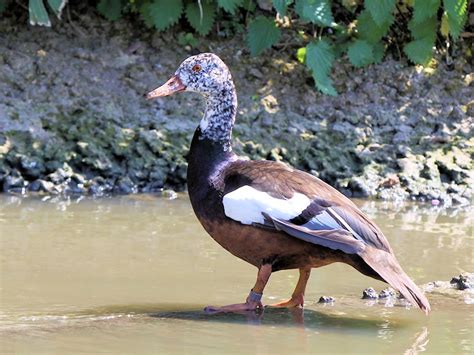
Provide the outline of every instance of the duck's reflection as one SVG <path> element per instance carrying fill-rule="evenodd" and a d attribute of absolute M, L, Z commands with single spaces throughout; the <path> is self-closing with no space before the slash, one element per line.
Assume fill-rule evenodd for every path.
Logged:
<path fill-rule="evenodd" d="M 190 311 L 166 311 L 149 313 L 149 316 L 156 318 L 169 319 L 179 319 L 206 322 L 242 323 L 265 326 L 283 326 L 290 327 L 294 326 L 312 329 L 323 329 L 338 328 L 339 330 L 360 328 L 378 331 L 380 327 L 380 321 L 378 320 L 353 318 L 339 315 L 332 315 L 305 308 L 291 308 L 289 309 L 269 307 L 256 311 L 225 313 L 211 313 L 200 310 Z"/>
<path fill-rule="evenodd" d="M 413 343 L 404 353 L 404 355 L 414 355 L 419 354 L 426 351 L 427 350 L 427 346 L 429 342 L 429 332 L 427 327 L 423 327 L 421 331 L 415 334 L 414 338 L 415 338 L 414 342 Z"/>

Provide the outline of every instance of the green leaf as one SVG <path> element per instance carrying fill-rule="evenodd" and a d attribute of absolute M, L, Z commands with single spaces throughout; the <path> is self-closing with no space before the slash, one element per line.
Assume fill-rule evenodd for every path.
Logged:
<path fill-rule="evenodd" d="M 234 14 L 237 8 L 243 4 L 243 0 L 217 0 L 218 6 L 228 12 L 232 14 Z"/>
<path fill-rule="evenodd" d="M 371 64 L 374 60 L 373 48 L 371 44 L 364 40 L 356 40 L 349 46 L 348 51 L 348 56 L 351 63 L 356 67 L 362 67 Z"/>
<path fill-rule="evenodd" d="M 178 22 L 179 19 L 183 10 L 182 0 L 156 0 L 144 4 L 140 9 L 141 14 L 145 22 L 149 26 L 153 26 L 159 31 L 165 30 L 172 25 Z"/>
<path fill-rule="evenodd" d="M 264 16 L 257 16 L 249 25 L 247 36 L 247 40 L 250 51 L 252 56 L 255 56 L 261 53 L 265 49 L 269 48 L 279 40 L 281 33 L 280 29 L 276 27 L 275 22 L 271 19 Z"/>
<path fill-rule="evenodd" d="M 304 63 L 305 62 L 306 54 L 306 47 L 302 47 L 297 50 L 297 58 L 300 63 Z"/>
<path fill-rule="evenodd" d="M 1 13 L 6 10 L 7 7 L 10 1 L 11 0 L 0 0 L 0 13 Z"/>
<path fill-rule="evenodd" d="M 449 26 L 448 17 L 446 13 L 443 13 L 441 21 L 440 30 L 440 32 L 446 39 L 449 35 Z"/>
<path fill-rule="evenodd" d="M 467 17 L 467 0 L 443 0 L 443 6 L 448 18 L 449 29 L 450 35 L 455 39 L 459 38 L 460 34 L 464 27 Z"/>
<path fill-rule="evenodd" d="M 281 17 L 285 16 L 287 8 L 293 1 L 294 0 L 273 0 L 272 2 L 275 9 Z"/>
<path fill-rule="evenodd" d="M 329 75 L 335 58 L 332 46 L 324 38 L 315 42 L 311 42 L 306 48 L 306 65 L 311 71 L 317 87 L 319 90 L 325 94 L 336 96 L 337 92 L 333 86 L 332 81 Z"/>
<path fill-rule="evenodd" d="M 396 4 L 396 0 L 365 0 L 365 7 L 370 13 L 375 23 L 379 26 L 381 26 L 387 22 L 391 22 L 392 14 Z"/>
<path fill-rule="evenodd" d="M 382 38 L 387 32 L 390 26 L 393 21 L 394 17 L 390 17 L 386 23 L 379 25 L 374 21 L 367 9 L 361 12 L 358 18 L 356 27 L 359 34 L 361 38 L 373 44 L 379 42 Z"/>
<path fill-rule="evenodd" d="M 150 6 L 151 8 L 151 3 L 144 3 L 143 5 L 139 7 L 139 11 L 142 19 L 147 27 L 149 28 L 153 27 L 153 19 L 151 15 L 151 11 Z"/>
<path fill-rule="evenodd" d="M 100 1 L 97 6 L 97 9 L 101 15 L 102 15 L 109 20 L 112 21 L 118 20 L 121 16 L 122 6 L 122 1 L 120 0 L 100 0 Z"/>
<path fill-rule="evenodd" d="M 433 42 L 435 41 L 438 22 L 435 15 L 433 17 L 425 19 L 425 20 L 419 23 L 415 23 L 413 18 L 409 23 L 408 27 L 414 39 L 422 39 L 429 38 Z"/>
<path fill-rule="evenodd" d="M 296 0 L 295 9 L 298 14 L 303 20 L 308 21 L 321 26 L 326 26 L 330 27 L 334 25 L 334 20 L 331 9 L 331 0 Z"/>
<path fill-rule="evenodd" d="M 373 63 L 375 63 L 377 64 L 381 62 L 383 58 L 385 50 L 384 44 L 382 42 L 378 42 L 372 45 L 374 58 Z"/>
<path fill-rule="evenodd" d="M 53 11 L 60 20 L 61 17 L 61 13 L 67 2 L 67 0 L 47 0 L 48 4 Z"/>
<path fill-rule="evenodd" d="M 426 65 L 431 60 L 433 52 L 434 40 L 432 40 L 428 37 L 412 41 L 406 44 L 404 48 L 404 52 L 411 61 L 417 64 Z"/>
<path fill-rule="evenodd" d="M 191 25 L 200 35 L 205 36 L 209 33 L 213 26 L 215 17 L 216 9 L 214 3 L 208 2 L 202 2 L 202 19 L 201 14 L 198 4 L 193 2 L 188 4 L 185 11 L 186 17 L 188 21 Z"/>
<path fill-rule="evenodd" d="M 48 14 L 44 5 L 43 0 L 30 0 L 29 3 L 29 21 L 31 25 L 37 25 L 50 27 L 51 25 Z"/>
<path fill-rule="evenodd" d="M 413 23 L 420 23 L 428 18 L 432 17 L 436 15 L 440 6 L 440 0 L 414 0 L 413 9 Z"/>

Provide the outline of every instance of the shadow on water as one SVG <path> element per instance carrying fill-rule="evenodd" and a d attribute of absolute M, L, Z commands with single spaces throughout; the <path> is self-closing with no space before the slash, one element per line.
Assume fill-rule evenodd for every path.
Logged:
<path fill-rule="evenodd" d="M 256 312 L 254 311 L 235 313 L 215 313 L 205 312 L 202 305 L 192 305 L 186 304 L 182 305 L 170 304 L 148 304 L 144 305 L 121 305 L 101 307 L 84 312 L 97 315 L 124 314 L 138 316 L 145 318 L 182 320 L 209 323 L 221 323 L 248 324 L 262 326 L 297 327 L 303 327 L 311 329 L 340 330 L 379 330 L 381 325 L 381 319 L 355 318 L 343 315 L 328 314 L 307 308 L 303 309 L 298 308 L 292 309 L 266 308 Z M 398 327 L 403 325 L 397 324 L 391 324 L 391 327 Z"/>
<path fill-rule="evenodd" d="M 219 324 L 230 324 L 262 327 L 266 329 L 275 328 L 289 328 L 313 331 L 317 333 L 334 334 L 365 334 L 371 339 L 380 338 L 388 341 L 392 340 L 393 332 L 411 333 L 407 342 L 405 354 L 418 354 L 425 351 L 429 340 L 429 332 L 427 327 L 414 327 L 410 321 L 390 320 L 385 316 L 371 318 L 353 317 L 342 314 L 330 314 L 309 308 L 301 309 L 288 309 L 266 308 L 258 312 L 224 313 L 209 313 L 204 311 L 202 305 L 192 304 L 184 304 L 160 303 L 158 304 L 147 304 L 117 305 L 103 306 L 80 310 L 70 310 L 20 316 L 13 324 L 3 324 L 0 328 L 0 336 L 6 336 L 10 339 L 35 336 L 41 338 L 59 331 L 77 330 L 82 328 L 107 329 L 131 329 L 126 326 L 136 327 L 140 324 L 153 325 L 167 321 L 199 322 L 211 327 L 219 334 Z M 203 327 L 193 327 L 197 331 Z"/>

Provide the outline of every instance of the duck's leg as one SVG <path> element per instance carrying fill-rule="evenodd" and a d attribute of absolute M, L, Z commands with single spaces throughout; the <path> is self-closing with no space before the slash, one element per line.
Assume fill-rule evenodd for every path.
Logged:
<path fill-rule="evenodd" d="M 255 310 L 259 308 L 263 308 L 261 301 L 262 294 L 271 274 L 272 270 L 271 264 L 264 264 L 259 268 L 256 282 L 249 295 L 247 298 L 245 303 L 233 304 L 220 307 L 209 306 L 205 308 L 205 312 L 234 312 L 251 311 Z"/>
<path fill-rule="evenodd" d="M 311 268 L 299 268 L 300 273 L 298 281 L 294 291 L 290 299 L 286 301 L 284 301 L 271 305 L 271 307 L 283 307 L 287 308 L 296 307 L 303 307 L 304 303 L 304 296 L 307 283 L 311 272 Z"/>

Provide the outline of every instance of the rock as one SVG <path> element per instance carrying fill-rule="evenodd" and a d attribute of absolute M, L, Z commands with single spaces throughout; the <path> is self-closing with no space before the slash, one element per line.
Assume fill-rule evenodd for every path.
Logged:
<path fill-rule="evenodd" d="M 13 170 L 10 174 L 4 178 L 3 185 L 3 191 L 6 192 L 23 193 L 25 192 L 25 188 L 27 185 L 27 183 L 17 170 Z"/>
<path fill-rule="evenodd" d="M 48 175 L 47 175 L 46 179 L 57 185 L 62 183 L 64 182 L 71 177 L 72 173 L 71 169 L 65 170 L 63 168 L 59 168 L 54 172 Z"/>
<path fill-rule="evenodd" d="M 385 187 L 385 188 L 394 186 L 400 184 L 400 181 L 398 176 L 394 174 L 391 174 L 387 176 L 380 184 L 381 187 Z"/>
<path fill-rule="evenodd" d="M 450 284 L 454 286 L 455 288 L 459 290 L 463 290 L 471 288 L 473 284 L 473 277 L 468 277 L 470 276 L 466 275 L 461 274 L 461 275 L 452 278 L 450 282 Z"/>
<path fill-rule="evenodd" d="M 58 191 L 53 183 L 49 181 L 46 181 L 41 179 L 37 179 L 29 184 L 28 186 L 28 190 L 34 192 L 41 192 L 54 194 L 58 193 Z"/>
<path fill-rule="evenodd" d="M 32 179 L 38 178 L 42 174 L 44 167 L 40 160 L 25 155 L 21 155 L 20 161 L 20 165 L 22 173 L 22 175 L 31 180 Z"/>
<path fill-rule="evenodd" d="M 379 298 L 379 296 L 375 290 L 371 287 L 370 288 L 366 288 L 363 292 L 362 299 L 370 299 L 375 300 Z"/>
<path fill-rule="evenodd" d="M 406 143 L 410 141 L 411 137 L 411 133 L 413 132 L 413 128 L 407 125 L 403 124 L 398 127 L 397 132 L 393 137 L 391 141 L 395 144 Z"/>
<path fill-rule="evenodd" d="M 178 194 L 173 190 L 169 189 L 162 191 L 162 197 L 164 197 L 170 200 L 176 199 L 178 196 Z"/>
<path fill-rule="evenodd" d="M 419 177 L 422 166 L 414 155 L 410 155 L 405 158 L 401 158 L 396 160 L 397 164 L 400 168 L 404 176 L 412 178 L 416 178 L 415 179 Z"/>
<path fill-rule="evenodd" d="M 87 188 L 88 193 L 94 196 L 103 196 L 107 194 L 112 192 L 113 190 L 112 184 L 105 179 L 101 176 L 97 176 L 88 182 L 88 190 Z"/>
<path fill-rule="evenodd" d="M 86 191 L 86 190 L 83 183 L 79 183 L 71 178 L 71 180 L 67 182 L 66 187 L 65 187 L 63 192 L 66 194 L 77 195 L 81 195 L 87 192 Z"/>
<path fill-rule="evenodd" d="M 137 193 L 138 190 L 137 187 L 131 180 L 128 176 L 120 178 L 119 178 L 114 187 L 113 190 L 114 193 L 123 194 L 128 194 Z"/>
<path fill-rule="evenodd" d="M 395 298 L 396 296 L 396 291 L 391 288 L 386 288 L 379 293 L 378 297 L 381 299 L 391 298 Z"/>
<path fill-rule="evenodd" d="M 318 301 L 318 303 L 325 304 L 333 304 L 335 301 L 334 297 L 328 296 L 321 296 Z"/>

